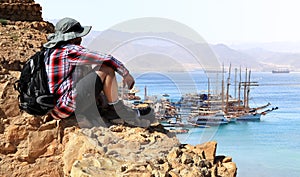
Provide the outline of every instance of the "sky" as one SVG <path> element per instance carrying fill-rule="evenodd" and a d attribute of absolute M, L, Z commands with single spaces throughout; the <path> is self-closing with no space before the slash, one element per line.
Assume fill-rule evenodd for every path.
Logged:
<path fill-rule="evenodd" d="M 146 17 L 157 17 L 170 19 L 186 25 L 197 32 L 200 35 L 209 43 L 219 43 L 232 44 L 257 42 L 261 43 L 278 42 L 300 42 L 300 1 L 296 0 L 185 0 L 109 0 L 52 0 L 34 0 L 41 5 L 44 20 L 60 19 L 64 17 L 71 17 L 79 21 L 83 25 L 89 25 L 93 26 L 93 30 L 99 31 L 103 31 L 115 25 L 123 22 L 129 20 Z"/>

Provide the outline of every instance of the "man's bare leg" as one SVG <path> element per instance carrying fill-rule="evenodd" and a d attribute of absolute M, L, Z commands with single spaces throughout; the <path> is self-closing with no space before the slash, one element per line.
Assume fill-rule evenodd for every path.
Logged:
<path fill-rule="evenodd" d="M 115 74 L 115 72 L 112 68 L 105 65 L 102 65 L 99 71 L 96 71 L 97 74 L 101 79 L 103 83 L 103 91 L 107 99 L 108 103 L 114 103 L 118 102 L 118 86 Z"/>
<path fill-rule="evenodd" d="M 137 116 L 137 113 L 131 109 L 127 107 L 120 102 L 119 103 L 118 94 L 118 87 L 115 72 L 112 68 L 105 65 L 102 65 L 100 69 L 96 72 L 97 74 L 101 79 L 103 83 L 103 91 L 107 99 L 108 103 L 112 108 L 113 105 L 115 109 L 115 111 L 118 115 L 118 117 L 122 119 L 126 122 L 132 125 L 137 126 L 143 127 L 147 127 L 151 124 L 149 120 L 139 120 Z"/>

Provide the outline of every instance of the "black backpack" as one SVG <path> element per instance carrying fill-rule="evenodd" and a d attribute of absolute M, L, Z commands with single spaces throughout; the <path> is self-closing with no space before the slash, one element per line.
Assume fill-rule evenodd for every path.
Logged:
<path fill-rule="evenodd" d="M 46 71 L 45 64 L 45 60 L 46 56 L 50 55 L 51 51 L 50 50 L 42 49 L 41 51 L 37 52 L 32 56 L 28 60 L 23 67 L 19 80 L 15 84 L 15 88 L 19 93 L 19 108 L 26 111 L 28 113 L 34 115 L 43 115 L 47 114 L 50 110 L 54 108 L 55 102 L 54 95 L 50 92 L 48 82 L 48 77 Z M 55 94 L 60 85 L 72 72 L 71 71 L 65 79 L 55 88 L 54 92 Z"/>

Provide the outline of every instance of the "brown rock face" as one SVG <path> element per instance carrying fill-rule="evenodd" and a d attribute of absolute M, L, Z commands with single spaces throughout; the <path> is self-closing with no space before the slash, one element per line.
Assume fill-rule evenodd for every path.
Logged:
<path fill-rule="evenodd" d="M 37 4 L 32 0 L 1 0 L 0 3 L 0 65 L 0 73 L 6 73 L 9 71 L 19 71 L 30 56 L 31 56 L 41 48 L 42 44 L 46 42 L 46 34 L 54 32 L 54 27 L 51 23 L 43 21 L 42 16 L 41 6 Z"/>
<path fill-rule="evenodd" d="M 0 25 L 0 49 L 1 47 L 0 56 L 0 69 L 2 72 L 13 71 L 19 71 L 30 56 L 31 56 L 41 48 L 42 44 L 46 42 L 46 36 L 47 36 L 46 32 L 51 32 L 54 28 L 52 24 L 45 22 L 10 22 L 6 25 Z"/>
<path fill-rule="evenodd" d="M 212 164 L 213 163 L 216 155 L 217 143 L 218 142 L 208 142 L 208 143 L 200 145 L 197 145 L 195 148 L 197 152 L 203 154 L 205 159 L 209 160 Z"/>
<path fill-rule="evenodd" d="M 216 142 L 210 142 L 195 146 L 188 145 L 182 146 L 174 136 L 156 132 L 150 133 L 149 131 L 139 128 L 133 128 L 118 126 L 117 127 L 105 128 L 102 127 L 90 129 L 83 129 L 68 135 L 69 136 L 64 153 L 64 164 L 70 164 L 65 166 L 64 173 L 73 176 L 96 176 L 100 174 L 109 174 L 112 176 L 173 176 L 202 176 L 206 177 L 213 176 L 225 176 L 232 177 L 236 176 L 236 168 L 235 163 L 231 162 L 230 158 L 226 158 L 226 163 L 217 160 L 216 156 L 210 156 L 210 160 L 205 158 L 205 153 L 215 152 L 216 146 Z M 145 138 L 149 140 L 145 144 Z M 113 132 L 116 128 L 118 132 Z M 160 141 L 165 143 L 160 145 Z M 78 147 L 75 151 L 73 147 Z M 123 127 L 123 131 L 119 131 Z M 156 137 L 155 140 L 151 137 Z"/>
<path fill-rule="evenodd" d="M 42 119 L 24 114 L 21 116 L 4 119 L 10 121 L 4 124 L 4 132 L 0 135 L 1 139 L 0 164 L 0 176 L 25 176 L 29 174 L 35 176 L 50 174 L 57 176 L 92 176 L 96 177 L 100 174 L 114 176 L 178 176 L 182 177 L 189 176 L 225 176 L 232 177 L 236 176 L 236 167 L 229 157 L 222 156 L 210 157 L 214 159 L 206 159 L 204 154 L 216 148 L 216 142 L 210 142 L 200 145 L 195 146 L 187 145 L 181 145 L 174 134 L 167 134 L 155 131 L 151 131 L 140 128 L 133 128 L 122 126 L 113 126 L 108 128 L 100 127 L 95 127 L 91 129 L 81 129 L 76 126 L 76 120 L 53 121 L 46 123 L 42 123 Z M 22 170 L 13 170 L 17 168 Z"/>
<path fill-rule="evenodd" d="M 0 19 L 4 19 L 16 21 L 43 21 L 42 16 L 42 7 L 38 4 L 37 4 L 32 0 L 1 0 L 0 3 Z"/>

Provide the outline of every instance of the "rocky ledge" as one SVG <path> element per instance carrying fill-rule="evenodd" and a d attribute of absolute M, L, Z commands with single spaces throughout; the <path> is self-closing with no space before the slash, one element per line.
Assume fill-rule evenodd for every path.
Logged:
<path fill-rule="evenodd" d="M 78 127 L 75 120 L 54 121 L 43 123 L 42 117 L 35 117 L 24 113 L 22 117 L 8 118 L 1 118 L 0 121 L 1 132 L 0 137 L 1 141 L 0 146 L 0 176 L 49 176 L 96 177 L 100 176 L 133 177 L 137 176 L 154 177 L 194 177 L 198 176 L 209 177 L 225 176 L 232 177 L 236 176 L 237 170 L 236 166 L 230 157 L 220 156 L 216 156 L 217 142 L 209 142 L 194 146 L 181 144 L 174 134 L 168 132 L 158 124 L 152 126 L 147 129 L 139 128 L 132 128 L 120 125 L 115 125 L 108 127 L 96 127 L 89 129 L 82 129 Z"/>

